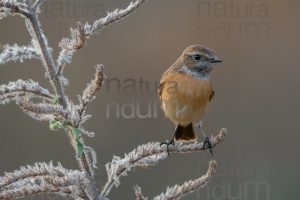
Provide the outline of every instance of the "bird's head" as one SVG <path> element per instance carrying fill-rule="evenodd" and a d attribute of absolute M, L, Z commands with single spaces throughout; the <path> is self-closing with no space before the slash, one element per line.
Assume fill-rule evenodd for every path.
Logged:
<path fill-rule="evenodd" d="M 182 70 L 188 73 L 201 76 L 207 76 L 211 71 L 213 67 L 216 63 L 222 62 L 222 60 L 218 58 L 213 50 L 206 47 L 202 45 L 193 45 L 188 47 L 183 51 L 183 52 L 180 58 L 180 59 L 182 66 Z"/>

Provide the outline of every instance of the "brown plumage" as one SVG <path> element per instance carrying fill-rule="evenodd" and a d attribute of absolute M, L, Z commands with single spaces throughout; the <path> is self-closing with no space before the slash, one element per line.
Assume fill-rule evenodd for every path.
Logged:
<path fill-rule="evenodd" d="M 201 120 L 208 108 L 208 105 L 214 95 L 213 87 L 208 75 L 212 68 L 214 63 L 221 62 L 221 60 L 217 58 L 215 54 L 212 50 L 200 45 L 194 45 L 187 48 L 172 66 L 164 73 L 160 82 L 160 86 L 158 91 L 161 101 L 162 108 L 167 117 L 171 119 L 177 126 L 173 137 L 171 141 L 172 143 L 174 138 L 176 140 L 191 141 L 196 140 L 196 136 L 193 125 Z"/>

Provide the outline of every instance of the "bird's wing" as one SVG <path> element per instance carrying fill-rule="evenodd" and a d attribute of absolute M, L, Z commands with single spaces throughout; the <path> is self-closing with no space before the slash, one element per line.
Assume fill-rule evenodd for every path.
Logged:
<path fill-rule="evenodd" d="M 159 86 L 157 91 L 160 98 L 161 98 L 162 93 L 165 85 L 166 83 L 167 78 L 169 74 L 168 72 L 170 71 L 168 69 L 162 76 L 162 78 L 161 78 Z"/>
<path fill-rule="evenodd" d="M 163 90 L 164 86 L 166 82 L 162 79 L 160 82 L 159 86 L 157 91 L 160 98 L 161 98 L 161 97 Z"/>

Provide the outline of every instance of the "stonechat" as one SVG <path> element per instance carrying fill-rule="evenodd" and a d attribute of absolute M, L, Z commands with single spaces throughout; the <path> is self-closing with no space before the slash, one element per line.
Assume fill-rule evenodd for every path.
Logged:
<path fill-rule="evenodd" d="M 166 70 L 161 79 L 158 93 L 160 97 L 162 109 L 167 117 L 169 118 L 175 123 L 176 127 L 174 134 L 171 140 L 166 142 L 162 142 L 161 145 L 166 144 L 168 149 L 169 145 L 174 144 L 174 141 L 178 141 L 189 142 L 194 141 L 198 138 L 193 128 L 198 124 L 202 124 L 202 119 L 208 108 L 209 103 L 212 99 L 214 95 L 214 91 L 210 80 L 209 75 L 216 63 L 223 62 L 216 55 L 214 51 L 202 45 L 193 45 L 188 47 L 187 47 L 173 65 Z M 212 147 L 209 138 L 206 136 L 204 145 L 207 145 L 212 154 Z"/>

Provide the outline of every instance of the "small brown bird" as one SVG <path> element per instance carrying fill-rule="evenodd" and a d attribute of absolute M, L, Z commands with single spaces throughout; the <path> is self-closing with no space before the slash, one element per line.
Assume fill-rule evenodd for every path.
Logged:
<path fill-rule="evenodd" d="M 171 119 L 176 125 L 175 133 L 171 140 L 166 142 L 162 142 L 161 145 L 166 144 L 168 146 L 179 140 L 184 141 L 195 141 L 197 138 L 193 127 L 197 124 L 202 124 L 201 120 L 207 110 L 209 102 L 211 101 L 214 95 L 212 84 L 209 78 L 209 74 L 212 70 L 215 63 L 223 62 L 216 55 L 214 51 L 202 45 L 193 45 L 186 48 L 178 59 L 170 68 L 166 70 L 161 79 L 158 91 L 161 101 L 162 108 L 167 117 Z M 209 138 L 205 136 L 205 145 L 207 144 L 210 152 L 212 147 Z"/>

